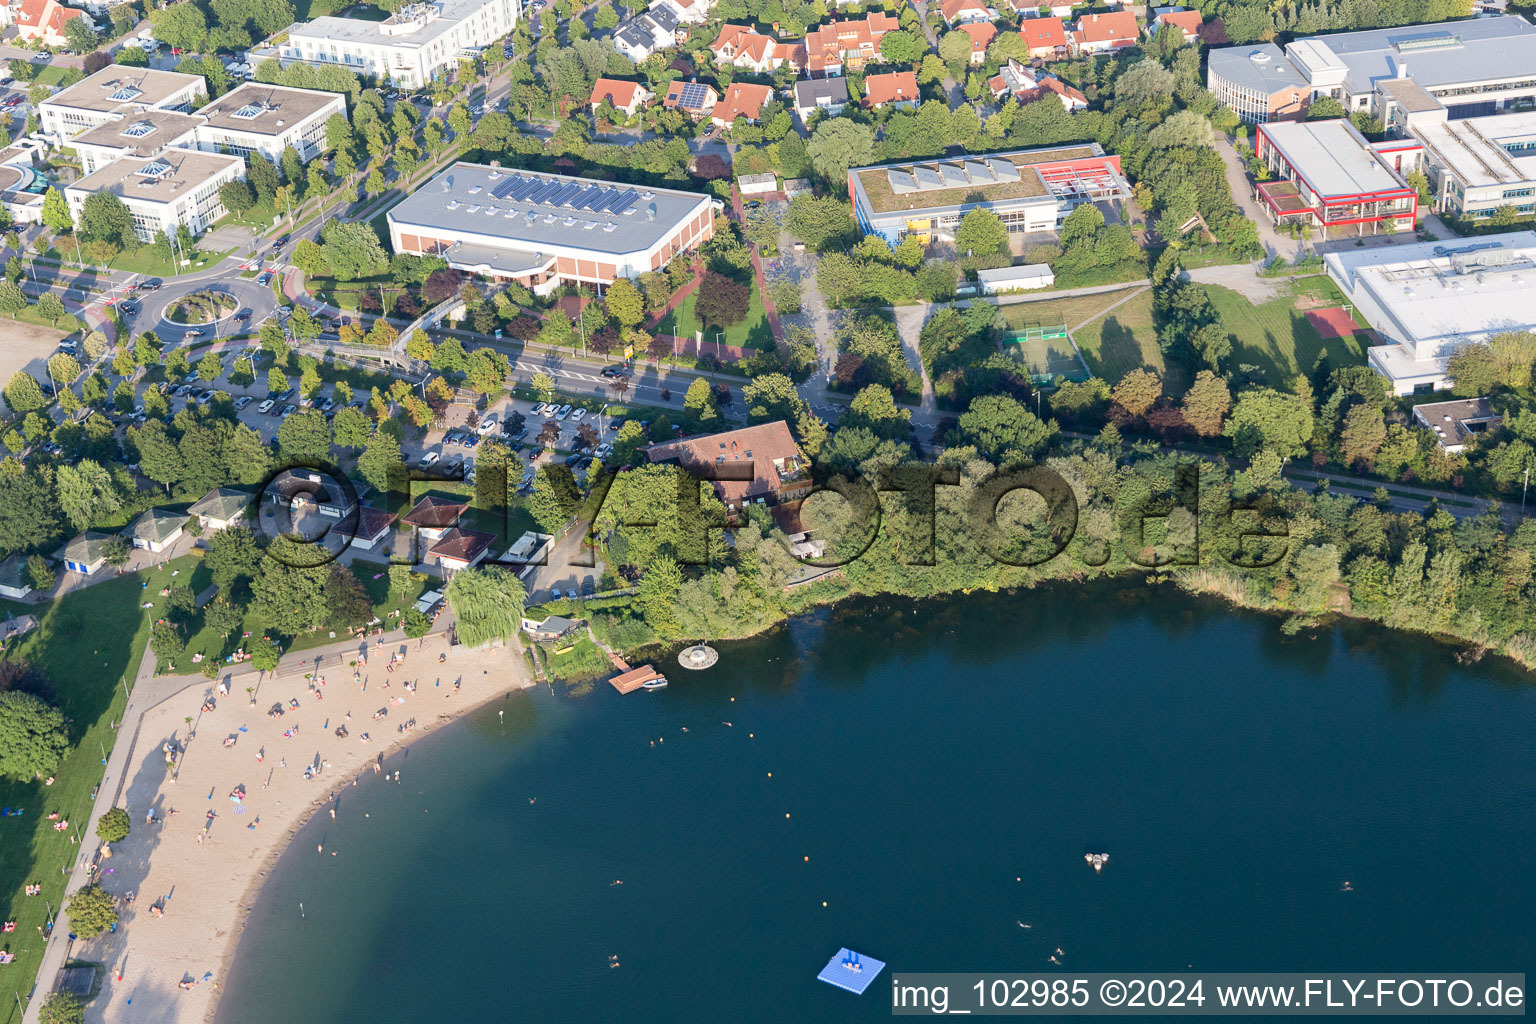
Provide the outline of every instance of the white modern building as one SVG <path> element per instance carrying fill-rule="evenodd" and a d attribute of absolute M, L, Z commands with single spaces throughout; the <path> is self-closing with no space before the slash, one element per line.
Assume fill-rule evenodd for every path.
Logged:
<path fill-rule="evenodd" d="M 1208 57 L 1208 86 L 1217 99 L 1251 122 L 1302 116 L 1310 101 L 1324 95 L 1339 100 L 1348 113 L 1365 112 L 1384 117 L 1391 102 L 1392 82 L 1411 79 L 1421 91 L 1444 105 L 1452 119 L 1492 114 L 1529 105 L 1536 97 L 1536 26 L 1517 16 L 1497 16 L 1458 21 L 1365 30 L 1297 39 L 1286 46 L 1283 54 L 1272 44 L 1251 44 L 1213 49 Z"/>
<path fill-rule="evenodd" d="M 478 51 L 511 32 L 522 13 L 521 0 L 438 0 L 434 2 L 409 4 L 383 22 L 328 16 L 289 27 L 286 41 L 276 48 L 275 56 L 285 63 L 337 64 L 406 88 L 419 88 L 448 71 L 455 69 L 461 59 L 475 56 Z"/>
<path fill-rule="evenodd" d="M 982 295 L 995 295 L 1049 288 L 1054 284 L 1054 273 L 1047 264 L 1031 264 L 978 271 L 977 277 Z"/>
<path fill-rule="evenodd" d="M 243 157 L 171 148 L 151 157 L 119 159 L 65 187 L 64 195 L 77 221 L 88 196 L 99 191 L 111 192 L 123 201 L 132 214 L 136 233 L 142 241 L 152 241 L 159 230 L 173 236 L 178 225 L 186 225 L 196 236 L 227 212 L 218 193 L 223 184 L 245 177 L 246 164 Z"/>
<path fill-rule="evenodd" d="M 1405 115 L 1407 132 L 1422 145 L 1437 210 L 1461 217 L 1476 218 L 1488 217 L 1506 205 L 1522 216 L 1536 212 L 1536 110 L 1447 121 L 1443 106 L 1438 114 L 1416 112 Z"/>
<path fill-rule="evenodd" d="M 1462 345 L 1482 342 L 1496 333 L 1536 330 L 1536 304 L 1529 299 L 1536 282 L 1536 231 L 1522 231 L 1443 243 L 1435 242 L 1330 252 L 1325 258 L 1327 272 L 1357 311 L 1384 340 L 1367 351 L 1369 365 L 1389 380 L 1394 393 L 1402 395 L 1427 392 L 1448 387 L 1447 364 L 1450 355 Z"/>
<path fill-rule="evenodd" d="M 197 149 L 240 155 L 258 154 L 277 164 L 284 150 L 291 146 L 306 163 L 324 150 L 326 121 L 333 115 L 346 115 L 345 97 L 341 94 L 247 82 L 196 111 L 204 122 L 196 129 Z"/>
<path fill-rule="evenodd" d="M 387 213 L 392 248 L 396 253 L 441 255 L 451 267 L 473 274 L 518 281 L 544 295 L 563 284 L 607 285 L 620 277 L 632 278 L 663 266 L 679 253 L 699 246 L 712 237 L 715 200 L 706 195 L 460 162 L 442 172 Z"/>
<path fill-rule="evenodd" d="M 168 110 L 148 110 L 115 117 L 80 133 L 68 143 L 80 157 L 83 175 L 88 176 L 117 160 L 138 157 L 148 159 L 167 147 L 196 148 L 196 131 L 203 121 L 198 115 Z"/>
<path fill-rule="evenodd" d="M 118 65 L 109 66 L 60 91 L 37 105 L 42 131 L 67 139 L 108 122 L 152 110 L 187 111 L 198 101 L 207 96 L 206 80 L 201 76 Z"/>
<path fill-rule="evenodd" d="M 681 23 L 677 13 L 669 4 L 658 4 L 620 26 L 612 36 L 613 45 L 618 52 L 637 64 L 655 53 L 677 44 L 677 31 Z"/>

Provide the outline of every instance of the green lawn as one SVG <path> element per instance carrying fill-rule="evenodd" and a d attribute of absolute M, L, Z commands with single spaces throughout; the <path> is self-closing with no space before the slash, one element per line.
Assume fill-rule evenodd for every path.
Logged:
<path fill-rule="evenodd" d="M 1129 370 L 1145 367 L 1154 370 L 1166 378 L 1168 370 L 1157 342 L 1153 318 L 1152 292 L 1146 291 L 1073 333 L 1074 339 L 1095 375 L 1112 383 L 1116 382 Z"/>
<path fill-rule="evenodd" d="M 190 254 L 191 267 L 178 271 L 173 261 L 156 256 L 148 245 L 122 253 L 111 262 L 112 269 L 150 276 L 169 276 L 215 265 L 231 255 L 235 250 L 231 249 L 216 253 L 197 250 Z"/>
<path fill-rule="evenodd" d="M 1089 319 L 1130 294 L 1130 289 L 1119 291 L 1036 301 L 1018 302 L 1000 306 L 1004 319 L 1011 328 L 1065 324 L 1069 329 Z"/>
<path fill-rule="evenodd" d="M 755 278 L 751 285 L 751 292 L 747 314 L 743 320 L 725 330 L 720 340 L 727 345 L 757 349 L 767 349 L 773 346 L 774 340 Z M 697 332 L 705 330 L 695 315 L 696 292 L 684 299 L 674 312 L 664 317 L 657 329 L 658 333 L 671 334 L 681 337 L 695 337 Z M 705 332 L 705 342 L 714 342 L 716 332 L 712 329 Z"/>
<path fill-rule="evenodd" d="M 49 904 L 58 916 L 66 880 L 60 869 L 72 863 L 81 848 L 71 842 L 77 822 L 83 829 L 93 803 L 92 790 L 102 781 L 104 749 L 109 754 L 119 735 L 111 726 L 121 717 L 127 699 L 120 680 L 133 676 L 148 638 L 149 620 L 140 607 L 145 576 L 142 572 L 73 592 L 50 606 L 36 608 L 4 603 L 5 610 L 41 615 L 40 626 L 17 643 L 11 656 L 35 665 L 50 679 L 56 702 L 69 720 L 71 747 L 51 786 L 0 779 L 0 805 L 24 811 L 23 816 L 0 818 L 0 917 L 18 923 L 15 932 L 3 936 L 0 946 L 17 956 L 3 974 L 13 991 L 28 992 L 41 960 L 43 940 L 37 929 L 47 921 Z M 67 832 L 57 832 L 46 816 L 56 812 L 72 824 Z M 43 886 L 42 896 L 26 898 L 23 887 L 35 881 Z M 14 998 L 5 1011 L 5 1022 L 20 1018 Z M 150 576 L 169 578 L 169 569 Z"/>
<path fill-rule="evenodd" d="M 42 67 L 37 76 L 33 81 L 40 84 L 51 86 L 61 86 L 70 69 L 64 66 L 51 63 Z"/>
<path fill-rule="evenodd" d="M 1333 367 L 1363 364 L 1365 340 L 1360 334 L 1348 338 L 1324 340 L 1297 306 L 1310 304 L 1319 309 L 1341 305 L 1345 301 L 1333 283 L 1323 275 L 1276 281 L 1281 295 L 1257 306 L 1236 292 L 1217 286 L 1204 287 L 1234 338 L 1231 364 L 1258 365 L 1271 385 L 1284 390 L 1299 373 L 1310 373 L 1324 354 Z"/>

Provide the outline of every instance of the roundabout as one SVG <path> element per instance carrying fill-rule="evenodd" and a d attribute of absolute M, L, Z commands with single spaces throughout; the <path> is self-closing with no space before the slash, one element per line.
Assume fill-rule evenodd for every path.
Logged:
<path fill-rule="evenodd" d="M 233 317 L 241 307 L 238 298 L 230 292 L 217 288 L 203 288 L 170 300 L 161 312 L 161 321 L 167 324 L 187 329 L 215 325 Z"/>

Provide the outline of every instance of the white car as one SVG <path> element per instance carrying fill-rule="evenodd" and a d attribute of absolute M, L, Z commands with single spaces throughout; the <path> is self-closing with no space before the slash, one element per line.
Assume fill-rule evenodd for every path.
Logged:
<path fill-rule="evenodd" d="M 476 433 L 483 437 L 491 433 L 497 429 L 497 416 L 493 413 L 486 416 L 481 422 Z"/>
<path fill-rule="evenodd" d="M 563 421 L 567 419 L 572 409 L 571 405 L 567 404 L 560 407 L 559 411 L 555 414 L 557 419 Z"/>
<path fill-rule="evenodd" d="M 532 407 L 530 415 L 537 416 L 542 415 L 547 404 L 543 402 L 538 402 Z"/>
<path fill-rule="evenodd" d="M 554 417 L 560 408 L 554 403 L 548 403 L 543 406 L 541 415 L 545 418 Z"/>
<path fill-rule="evenodd" d="M 421 460 L 421 465 L 424 467 L 433 465 L 441 458 L 440 453 L 436 451 L 431 451 L 424 454 Z"/>
<path fill-rule="evenodd" d="M 265 399 L 257 408 L 257 412 L 261 414 L 269 413 L 275 404 L 273 399 Z"/>
<path fill-rule="evenodd" d="M 574 422 L 579 421 L 584 418 L 587 413 L 587 410 L 583 408 L 578 408 L 573 411 L 570 418 Z"/>

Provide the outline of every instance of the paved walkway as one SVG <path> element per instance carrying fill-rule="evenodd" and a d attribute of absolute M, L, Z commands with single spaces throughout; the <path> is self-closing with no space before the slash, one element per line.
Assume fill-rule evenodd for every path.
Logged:
<path fill-rule="evenodd" d="M 1269 257 L 1279 255 L 1291 263 L 1305 247 L 1304 243 L 1280 234 L 1274 227 L 1269 217 L 1252 196 L 1252 190 L 1243 161 L 1238 156 L 1231 142 L 1225 136 L 1218 136 L 1215 147 L 1223 162 L 1230 191 L 1246 218 L 1256 225 L 1260 241 Z"/>
<path fill-rule="evenodd" d="M 1258 275 L 1255 264 L 1240 264 L 1205 267 L 1184 271 L 1183 278 L 1198 283 L 1217 285 L 1237 292 L 1255 304 L 1261 304 L 1279 296 L 1280 292 L 1279 284 L 1289 278 L 1263 278 Z"/>
<path fill-rule="evenodd" d="M 894 307 L 897 330 L 904 353 L 921 377 L 921 392 L 919 411 L 928 414 L 936 414 L 936 393 L 920 354 L 920 335 L 929 311 L 933 307 L 927 304 Z"/>

